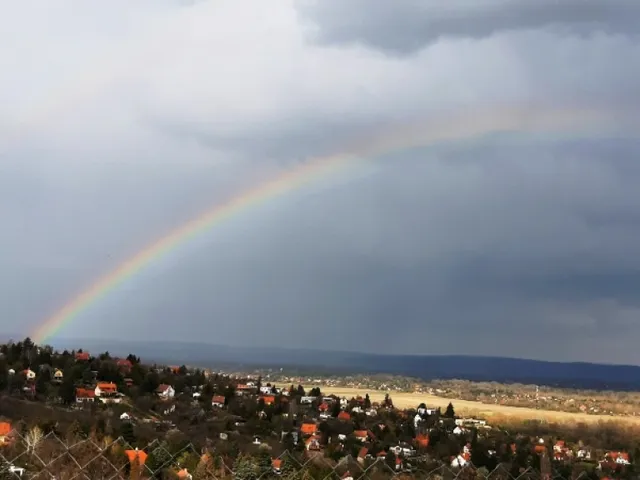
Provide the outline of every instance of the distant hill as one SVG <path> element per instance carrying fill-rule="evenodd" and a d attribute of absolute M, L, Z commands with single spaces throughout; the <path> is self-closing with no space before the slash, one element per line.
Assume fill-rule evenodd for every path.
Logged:
<path fill-rule="evenodd" d="M 418 356 L 388 355 L 265 347 L 261 348 L 235 347 L 192 342 L 152 342 L 92 339 L 94 340 L 61 340 L 54 343 L 55 348 L 83 348 L 95 353 L 107 350 L 112 354 L 123 355 L 134 353 L 147 362 L 194 365 L 205 367 L 266 367 L 294 369 L 300 372 L 333 373 L 385 373 L 417 377 L 425 380 L 440 379 L 465 379 L 475 381 L 494 381 L 502 383 L 522 383 L 586 389 L 609 390 L 640 390 L 640 367 L 634 366 L 555 362 L 497 357 L 453 355 L 441 356 Z"/>

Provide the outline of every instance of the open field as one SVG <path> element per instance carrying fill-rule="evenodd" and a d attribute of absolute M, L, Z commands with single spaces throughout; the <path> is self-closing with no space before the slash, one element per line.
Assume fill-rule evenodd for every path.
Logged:
<path fill-rule="evenodd" d="M 532 419 L 545 420 L 550 422 L 577 423 L 617 422 L 629 424 L 640 425 L 640 417 L 599 415 L 591 415 L 579 413 L 572 413 L 510 406 L 486 404 L 478 402 L 450 399 L 427 394 L 405 393 L 390 393 L 394 405 L 399 408 L 415 408 L 422 402 L 431 407 L 439 407 L 446 408 L 449 402 L 453 403 L 457 414 L 477 415 L 488 419 L 492 416 L 510 417 L 516 419 Z M 382 391 L 343 387 L 332 387 L 320 386 L 323 393 L 332 394 L 349 398 L 359 395 L 363 397 L 368 393 L 372 401 L 382 401 L 386 393 Z M 306 390 L 313 386 L 305 386 Z"/>

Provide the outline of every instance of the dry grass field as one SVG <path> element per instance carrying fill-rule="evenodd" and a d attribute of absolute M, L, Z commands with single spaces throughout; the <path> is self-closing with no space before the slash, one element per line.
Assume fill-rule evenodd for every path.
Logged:
<path fill-rule="evenodd" d="M 631 417 L 600 415 L 591 415 L 579 413 L 572 413 L 510 406 L 486 404 L 478 402 L 450 399 L 427 394 L 403 393 L 391 393 L 390 395 L 395 406 L 399 408 L 416 408 L 422 401 L 430 407 L 439 407 L 446 408 L 449 402 L 453 403 L 457 415 L 476 415 L 489 420 L 493 417 L 509 418 L 514 420 L 533 419 L 563 423 L 583 423 L 616 422 L 640 426 L 640 417 Z M 369 391 L 362 389 L 342 387 L 321 387 L 323 393 L 347 397 L 364 396 L 368 393 L 372 402 L 384 400 L 385 392 L 373 390 Z M 309 389 L 313 386 L 305 386 L 305 389 Z"/>

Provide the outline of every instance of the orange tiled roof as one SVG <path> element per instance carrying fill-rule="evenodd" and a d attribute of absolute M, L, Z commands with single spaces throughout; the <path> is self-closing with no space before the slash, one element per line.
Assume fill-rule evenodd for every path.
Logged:
<path fill-rule="evenodd" d="M 338 419 L 345 420 L 350 420 L 351 417 L 350 414 L 344 411 L 341 411 L 338 415 Z"/>
<path fill-rule="evenodd" d="M 220 403 L 224 404 L 225 402 L 225 397 L 221 395 L 214 395 L 212 398 L 212 403 Z"/>
<path fill-rule="evenodd" d="M 429 438 L 428 436 L 423 434 L 420 434 L 416 436 L 416 441 L 420 447 L 427 447 L 429 444 Z"/>
<path fill-rule="evenodd" d="M 368 436 L 368 432 L 365 430 L 357 430 L 353 432 L 355 437 L 360 438 L 365 438 Z"/>
<path fill-rule="evenodd" d="M 11 431 L 11 424 L 8 422 L 0 422 L 0 436 L 4 436 L 8 435 Z"/>
<path fill-rule="evenodd" d="M 117 387 L 115 383 L 111 382 L 100 382 L 96 385 L 101 391 L 108 392 L 115 392 L 117 391 Z"/>
<path fill-rule="evenodd" d="M 278 458 L 272 460 L 272 464 L 273 468 L 280 469 L 282 464 L 282 460 Z"/>
<path fill-rule="evenodd" d="M 275 402 L 275 398 L 276 397 L 272 396 L 265 395 L 261 397 L 265 404 L 268 405 L 269 405 Z"/>
<path fill-rule="evenodd" d="M 303 423 L 300 428 L 301 432 L 304 434 L 312 434 L 316 433 L 317 429 L 317 425 L 313 423 Z"/>
<path fill-rule="evenodd" d="M 83 398 L 94 398 L 95 396 L 95 391 L 90 389 L 80 388 L 76 388 L 76 397 Z"/>

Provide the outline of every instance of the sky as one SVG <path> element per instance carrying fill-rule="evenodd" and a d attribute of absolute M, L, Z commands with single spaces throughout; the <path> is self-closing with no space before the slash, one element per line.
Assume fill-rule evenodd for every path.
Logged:
<path fill-rule="evenodd" d="M 640 364 L 640 162 L 640 141 L 632 120 L 640 117 L 640 4 L 637 0 L 606 2 L 591 0 L 480 0 L 452 2 L 445 0 L 154 0 L 98 2 L 24 0 L 4 3 L 0 24 L 0 332 L 27 335 L 97 279 L 152 242 L 219 203 L 320 156 L 348 152 L 355 141 L 364 144 L 449 118 L 485 120 L 491 113 L 514 108 L 526 124 L 528 112 L 552 109 L 607 112 L 598 128 L 581 135 L 497 135 L 398 149 L 343 168 L 244 212 L 188 241 L 85 309 L 58 332 L 60 337 L 203 341 L 215 344 L 322 348 L 387 353 L 495 355 L 542 359 Z"/>

